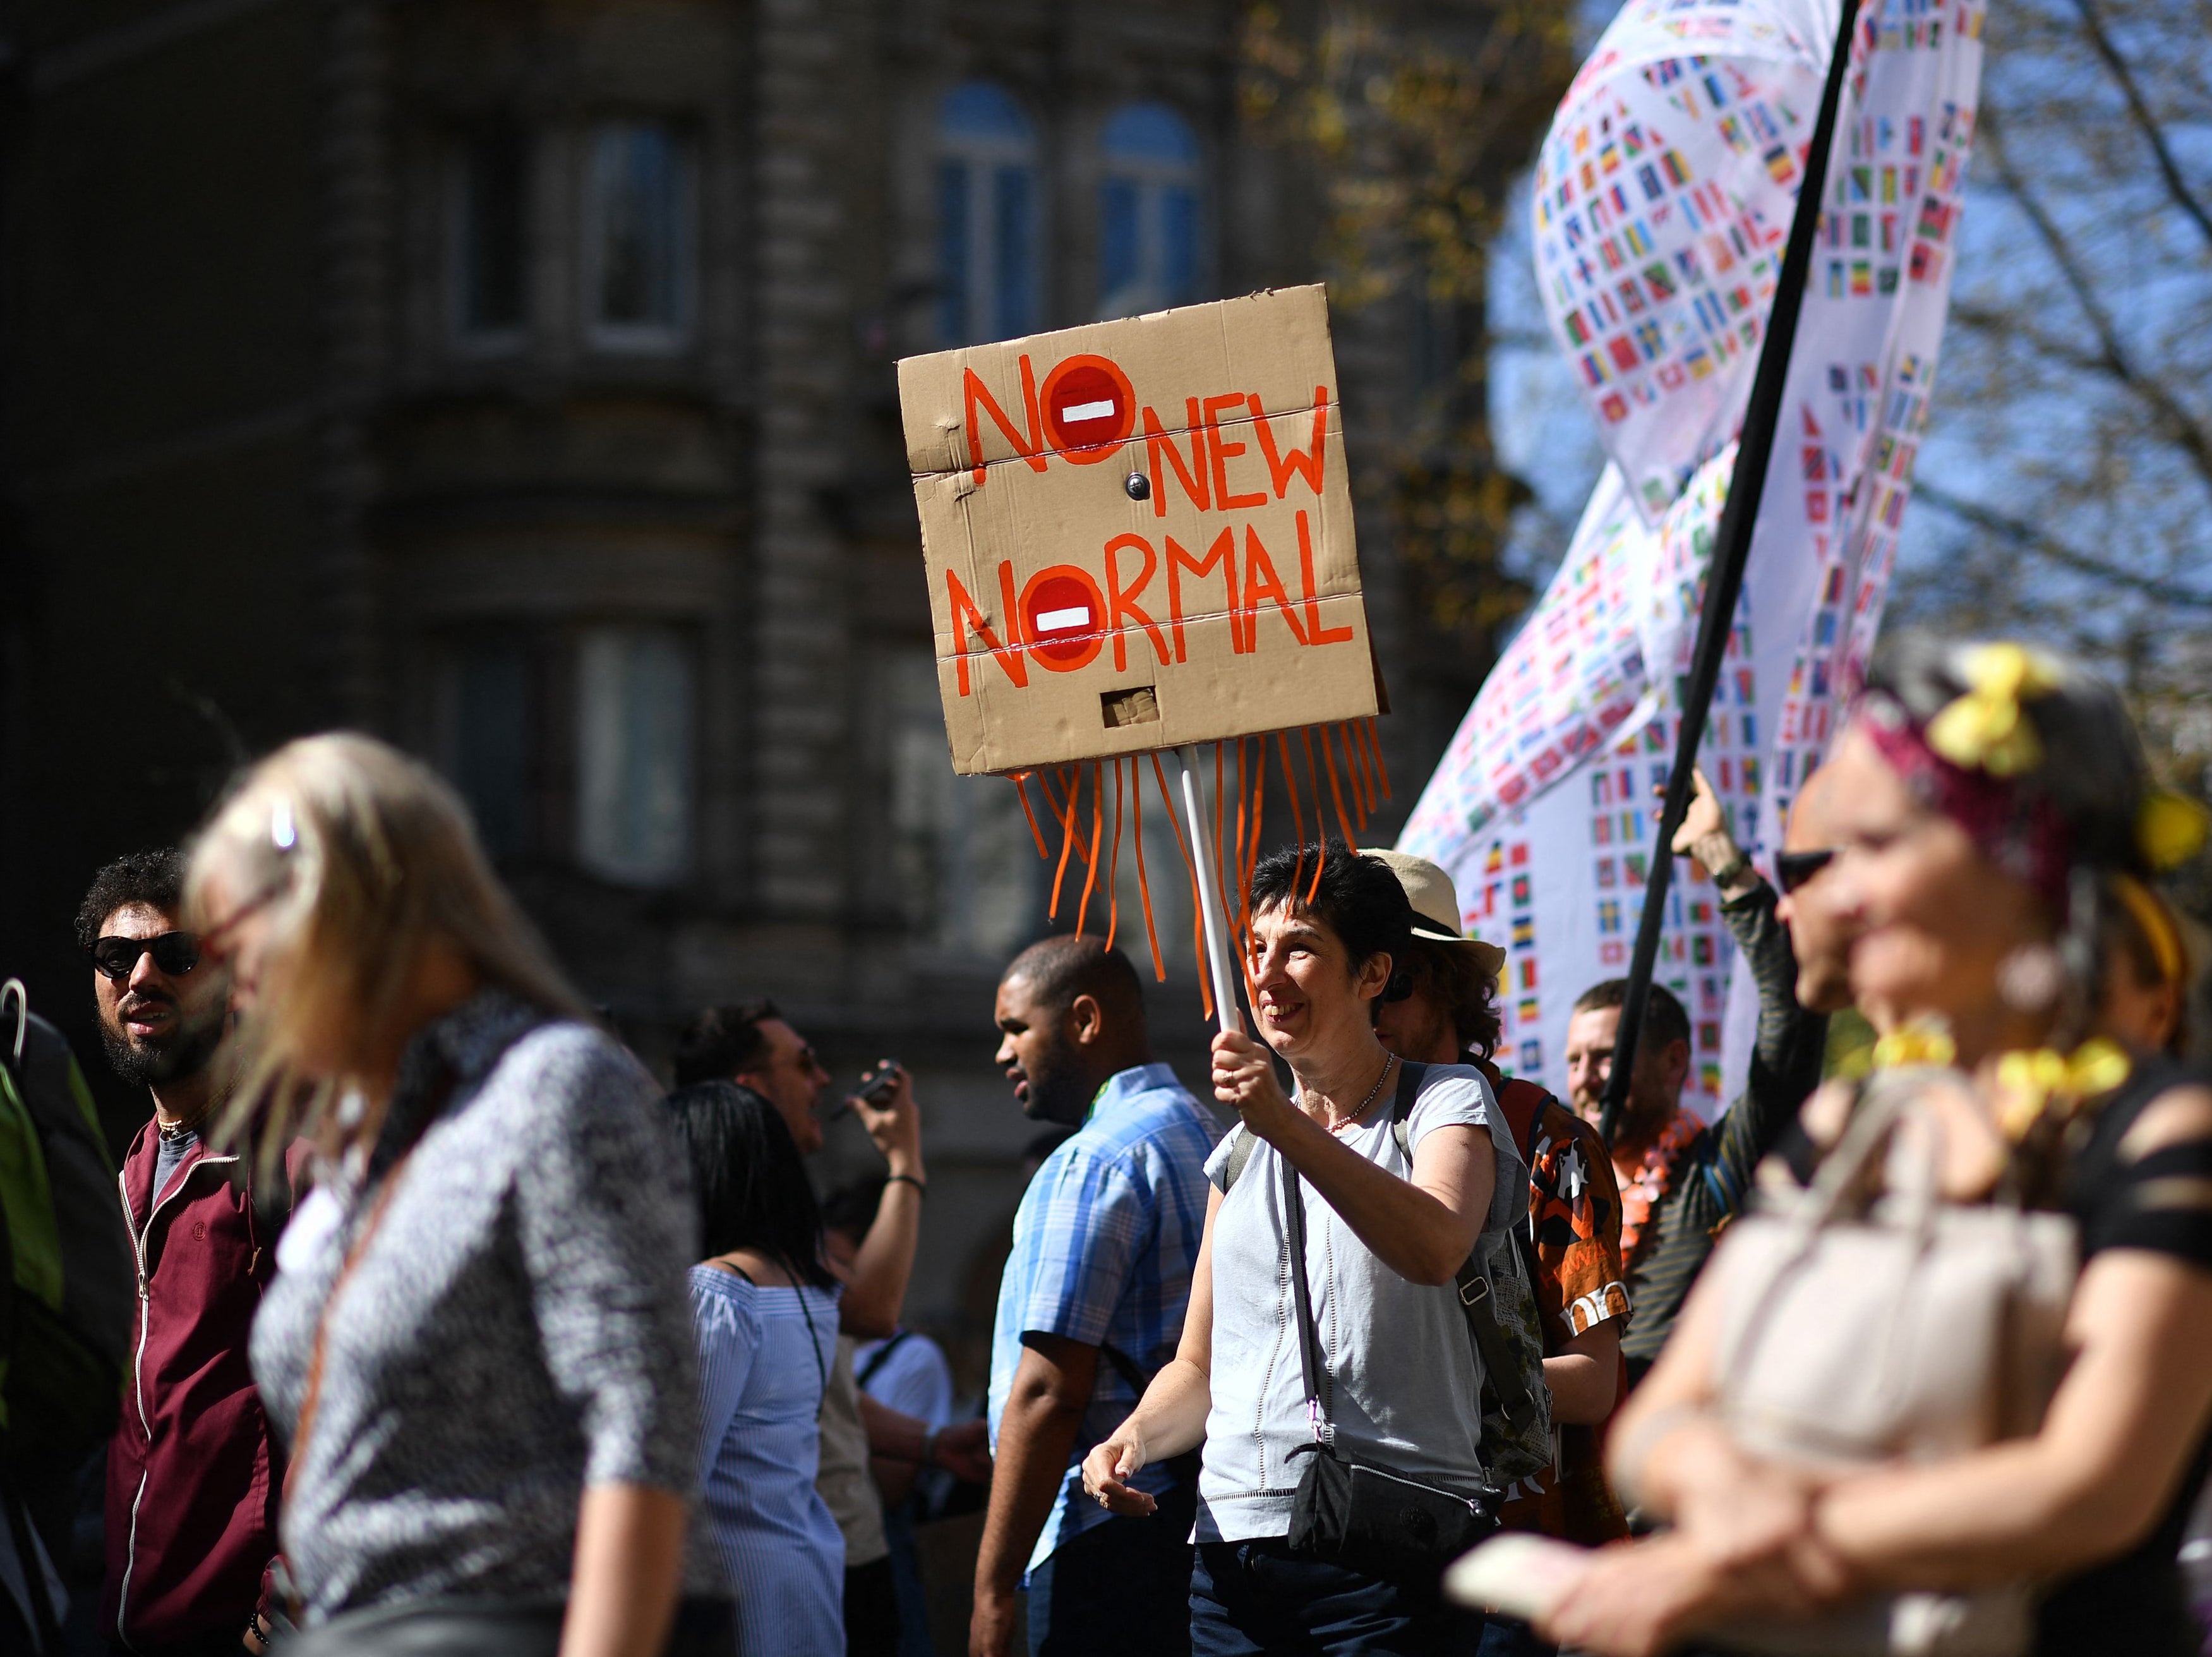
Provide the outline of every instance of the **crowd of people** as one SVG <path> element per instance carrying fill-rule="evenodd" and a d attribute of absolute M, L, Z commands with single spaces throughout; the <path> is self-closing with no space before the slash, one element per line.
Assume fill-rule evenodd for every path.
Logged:
<path fill-rule="evenodd" d="M 2197 936 L 2153 882 L 2203 844 L 2203 813 L 2154 789 L 2118 697 L 2069 665 L 2020 649 L 1905 637 L 1886 648 L 1828 765 L 1799 789 L 1770 880 L 1740 849 L 1702 777 L 1674 846 L 1709 874 L 1760 1007 L 1744 1089 L 1711 1124 L 1685 1106 L 1692 1033 L 1681 1003 L 1655 984 L 1633 1056 L 1616 1052 L 1626 985 L 1594 984 L 1573 1006 L 1565 1100 L 1499 1068 L 1501 947 L 1468 933 L 1449 874 L 1420 858 L 1327 843 L 1271 852 L 1249 876 L 1249 1031 L 1229 1020 L 1197 1090 L 1155 1056 L 1138 973 L 1096 937 L 1048 936 L 1006 967 L 993 1012 L 1015 1102 L 1055 1137 L 1024 1189 L 1000 1288 L 981 1410 L 962 1419 L 944 1353 L 903 1322 L 929 1183 L 913 1078 L 885 1063 L 846 1100 L 882 1157 L 879 1177 L 820 1196 L 809 1172 L 832 1081 L 805 1036 L 768 1001 L 701 1012 L 659 1080 L 592 1014 L 492 872 L 454 794 L 421 764 L 360 735 L 296 740 L 239 779 L 187 849 L 127 856 L 100 871 L 78 917 L 107 1063 L 153 1104 L 97 1221 L 81 1197 L 97 1124 L 60 1038 L 27 1011 L 0 1028 L 0 1103 L 34 1121 L 50 1170 L 46 1234 L 11 1209 L 0 1238 L 53 1253 L 55 1292 L 9 1307 L 0 1646 L 59 1653 L 74 1471 L 104 1448 L 106 1583 L 94 1648 L 172 1657 L 230 1654 L 928 1654 L 919 1521 L 932 1483 L 986 1487 L 967 1642 L 969 1655 L 1542 1653 L 1905 1650 L 1896 1607 L 2011 1633 L 1972 1650 L 2182 1655 L 2204 1648 L 2175 1562 L 2212 1454 L 2212 1088 L 2187 1063 Z M 1947 1281 L 1942 1319 L 1895 1305 L 1860 1368 L 1967 1374 L 1994 1404 L 1944 1436 L 1906 1410 L 1871 1449 L 1836 1402 L 1826 1443 L 1746 1378 L 1792 1373 L 1825 1402 L 1820 1355 L 1754 1351 L 1778 1291 L 1755 1264 L 1781 1225 L 1805 1262 L 1838 1224 L 1880 1235 L 1913 1215 L 1920 1260 L 1971 1232 L 2059 1261 L 2046 1343 L 1978 1335 L 2027 1305 Z M 1475 1604 L 1444 1592 L 1446 1566 L 1498 1530 L 1548 1540 L 1523 1581 Z"/>

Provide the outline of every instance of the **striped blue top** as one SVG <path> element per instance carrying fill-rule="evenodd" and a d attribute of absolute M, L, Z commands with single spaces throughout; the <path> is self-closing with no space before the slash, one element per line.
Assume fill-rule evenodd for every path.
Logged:
<path fill-rule="evenodd" d="M 988 1413 L 994 1452 L 1024 1335 L 1036 1332 L 1117 1349 L 1146 1377 L 1171 1360 L 1180 1337 L 1208 1199 L 1204 1166 L 1223 1128 L 1162 1063 L 1121 1071 L 1100 1089 L 1083 1129 L 1053 1152 L 1028 1186 L 1015 1217 L 1012 1248 L 1001 1280 L 993 1342 Z M 1060 1486 L 1028 1563 L 1034 1570 L 1060 1545 L 1109 1516 L 1081 1489 L 1081 1459 L 1127 1417 L 1137 1395 L 1116 1367 L 1102 1355 L 1091 1397 Z M 1132 1483 L 1155 1494 L 1169 1487 L 1165 1470 L 1151 1466 Z"/>
<path fill-rule="evenodd" d="M 838 1527 L 815 1487 L 823 1381 L 835 1357 L 838 1313 L 836 1293 L 815 1288 L 761 1287 L 719 1267 L 696 1264 L 689 1273 L 701 1382 L 702 1506 L 714 1550 L 736 1600 L 739 1651 L 777 1654 L 777 1657 L 842 1657 L 846 1647 L 842 1619 L 844 1545 Z"/>

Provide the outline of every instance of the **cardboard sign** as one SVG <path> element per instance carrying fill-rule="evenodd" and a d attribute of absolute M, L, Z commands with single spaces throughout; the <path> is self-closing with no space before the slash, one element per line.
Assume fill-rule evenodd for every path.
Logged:
<path fill-rule="evenodd" d="M 902 361 L 898 366 L 905 438 L 923 534 L 940 685 L 956 771 L 1006 771 L 1370 716 L 1380 711 L 1360 584 L 1324 290 L 1312 285 Z"/>

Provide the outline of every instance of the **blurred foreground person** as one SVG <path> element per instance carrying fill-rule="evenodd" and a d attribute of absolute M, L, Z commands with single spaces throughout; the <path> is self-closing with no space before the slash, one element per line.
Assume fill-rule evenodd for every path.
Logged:
<path fill-rule="evenodd" d="M 0 1159 L 0 1651 L 49 1654 L 63 1648 L 65 1627 L 94 1625 L 102 1561 L 84 1562 L 75 1543 L 86 1496 L 116 1433 L 137 1305 L 133 1252 L 117 1204 L 114 1167 L 92 1098 L 68 1042 L 52 1023 L 31 1012 L 21 980 L 0 979 L 0 1142 L 10 1148 Z M 78 1617 L 80 1595 L 96 1608 Z"/>
<path fill-rule="evenodd" d="M 1144 1515 L 1110 1514 L 1083 1494 L 1082 1458 L 1127 1411 L 1182 1338 L 1206 1206 L 1204 1165 L 1219 1131 L 1214 1118 L 1152 1053 L 1141 985 L 1127 957 L 1094 938 L 1059 936 L 1030 946 L 1009 966 L 996 994 L 999 1054 L 1024 1115 L 1077 1130 L 1044 1160 L 1020 1199 L 994 1316 L 988 1406 L 996 1462 L 975 1578 L 970 1657 L 1003 1657 L 1013 1647 L 1018 1590 L 1024 1589 L 1030 1657 L 1187 1651 L 1193 1468 L 1160 1465 L 1143 1476 Z"/>
<path fill-rule="evenodd" d="M 255 1389 L 247 1347 L 253 1319 L 275 1275 L 277 1235 L 291 1212 L 293 1177 L 304 1175 L 304 1147 L 256 1173 L 250 1154 L 207 1142 L 236 1074 L 229 976 L 183 924 L 185 857 L 166 848 L 124 856 L 100 870 L 81 906 L 76 929 L 88 956 L 102 1045 L 118 1078 L 150 1093 L 155 1113 L 134 1139 L 120 1171 L 121 1207 L 138 1274 L 133 1371 L 107 1461 L 104 1532 L 107 1558 L 100 1630 L 121 1648 L 149 1656 L 253 1648 L 274 1632 L 266 1581 L 275 1556 L 285 1465 Z"/>
<path fill-rule="evenodd" d="M 1796 1615 L 1862 1594 L 2036 1587 L 2033 1648 L 2039 1656 L 2194 1657 L 2203 1642 L 2174 1564 L 2189 1504 L 2205 1477 L 2212 1370 L 2212 1088 L 2162 1057 L 2087 1040 L 2103 1002 L 2107 920 L 2120 888 L 2203 835 L 2191 807 L 2148 791 L 2136 737 L 2115 693 L 2075 668 L 2010 645 L 1955 645 L 1909 634 L 1887 645 L 1831 765 L 1836 900 L 1852 918 L 1851 987 L 1887 1040 L 1893 1079 L 1942 1130 L 1931 1151 L 1944 1196 L 2054 1207 L 2077 1222 L 2082 1264 L 2065 1313 L 2063 1371 L 2036 1431 L 1966 1452 L 1861 1465 L 1751 1454 L 1723 1413 L 1734 1374 L 1719 1373 L 1717 1343 L 1733 1317 L 1724 1270 L 1702 1281 L 1671 1346 L 1618 1422 L 1609 1452 L 1617 1483 L 1680 1527 L 1663 1540 L 1596 1556 L 1553 1617 L 1551 1633 L 1605 1653 L 1653 1653 L 1726 1619 Z M 1929 1334 L 1918 1366 L 2004 1351 L 1963 1314 Z M 1864 1093 L 1832 1087 L 1807 1120 L 1831 1137 L 1885 1079 L 1881 1069 Z M 2039 1399 L 2039 1376 L 1998 1369 L 1995 1382 Z"/>
<path fill-rule="evenodd" d="M 1376 1002 L 1377 1039 L 1403 1059 L 1437 1065 L 1469 1064 L 1490 1083 L 1530 1175 L 1528 1264 L 1542 1321 L 1544 1374 L 1559 1443 L 1555 1461 L 1510 1485 L 1498 1513 L 1503 1525 L 1590 1545 L 1626 1535 L 1626 1520 L 1603 1477 L 1599 1433 L 1623 1392 L 1620 1332 L 1629 1321 L 1631 1306 L 1621 1260 L 1620 1199 L 1611 1161 L 1598 1132 L 1533 1081 L 1502 1079 L 1492 1061 L 1501 1031 L 1496 978 L 1505 952 L 1459 931 L 1456 889 L 1444 870 L 1425 859 L 1395 851 L 1369 854 L 1396 873 L 1415 913 L 1407 962 L 1412 984 L 1404 998 Z M 1494 1616 L 1484 1629 L 1480 1657 L 1540 1657 L 1553 1649 L 1516 1619 Z"/>
<path fill-rule="evenodd" d="M 817 1422 L 836 1349 L 837 1281 L 823 1262 L 821 1216 L 785 1120 L 758 1094 L 724 1081 L 682 1087 L 666 1100 L 699 1196 L 705 1259 L 689 1274 L 701 1368 L 703 1518 L 738 1608 L 738 1650 L 786 1657 L 837 1657 L 843 1650 L 843 1538 L 816 1486 L 819 1445 Z"/>
<path fill-rule="evenodd" d="M 1800 972 L 1789 932 L 1777 917 L 1777 895 L 1730 836 L 1722 807 L 1702 774 L 1695 776 L 1693 798 L 1673 843 L 1674 852 L 1696 857 L 1722 895 L 1721 911 L 1758 990 L 1759 1027 L 1744 1091 L 1714 1129 L 1680 1105 L 1691 1064 L 1691 1024 L 1682 1003 L 1662 985 L 1652 984 L 1628 1092 L 1610 1149 L 1622 1199 L 1621 1242 L 1635 1317 L 1622 1343 L 1631 1386 L 1640 1380 L 1671 1335 L 1676 1317 L 1718 1234 L 1745 1202 L 1759 1163 L 1777 1143 L 1820 1080 L 1827 1020 L 1796 998 Z M 1569 1023 L 1566 1053 L 1573 1105 L 1587 1121 L 1598 1122 L 1611 1074 L 1626 981 L 1614 978 L 1594 986 L 1576 1001 Z"/>
<path fill-rule="evenodd" d="M 206 958 L 230 967 L 251 1055 L 238 1094 L 258 1101 L 263 1158 L 301 1125 L 320 1149 L 319 1179 L 288 1231 L 251 1343 L 259 1392 L 291 1447 L 281 1535 L 303 1654 L 562 1654 L 562 1657 L 650 1657 L 665 1650 L 729 1650 L 731 1616 L 707 1550 L 684 1545 L 698 1453 L 696 1362 L 684 1273 L 696 1258 L 696 1212 L 651 1079 L 627 1052 L 584 1020 L 576 997 L 486 863 L 459 800 L 423 766 L 364 736 L 330 735 L 294 741 L 257 766 L 216 813 L 194 848 L 186 901 Z"/>
<path fill-rule="evenodd" d="M 1487 1084 L 1471 1067 L 1403 1063 L 1376 1039 L 1373 1002 L 1404 987 L 1413 912 L 1391 869 L 1334 843 L 1267 856 L 1253 873 L 1250 974 L 1262 1044 L 1238 1032 L 1218 1033 L 1212 1045 L 1215 1098 L 1243 1118 L 1207 1164 L 1213 1185 L 1182 1346 L 1133 1412 L 1085 1461 L 1085 1488 L 1114 1513 L 1150 1514 L 1158 1504 L 1133 1477 L 1152 1464 L 1203 1445 L 1196 1554 L 1190 1585 L 1191 1647 L 1195 1657 L 1385 1653 L 1412 1657 L 1461 1649 L 1465 1627 L 1437 1593 L 1442 1518 L 1470 1526 L 1486 1498 L 1481 1374 L 1454 1278 L 1483 1232 L 1517 1225 L 1527 1211 L 1528 1179 Z M 1305 1486 L 1345 1460 L 1387 1482 L 1393 1533 L 1351 1538 L 1370 1563 L 1357 1567 L 1297 1547 Z M 1291 1065 L 1297 1093 L 1285 1098 L 1273 1069 L 1278 1055 Z"/>

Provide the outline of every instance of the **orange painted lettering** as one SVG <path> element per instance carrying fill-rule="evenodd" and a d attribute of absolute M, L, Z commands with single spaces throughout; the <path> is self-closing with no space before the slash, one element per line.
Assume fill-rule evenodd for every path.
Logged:
<path fill-rule="evenodd" d="M 1299 548 L 1304 603 L 1306 617 L 1305 643 L 1315 646 L 1346 641 L 1353 637 L 1353 629 L 1348 624 L 1334 628 L 1324 628 L 1321 622 L 1316 590 L 1314 552 L 1307 511 L 1299 509 L 1295 515 Z"/>
<path fill-rule="evenodd" d="M 1258 602 L 1264 598 L 1273 602 L 1299 644 L 1307 643 L 1307 638 L 1268 554 L 1253 527 L 1248 524 L 1245 529 L 1246 569 L 1244 594 L 1242 608 L 1246 651 L 1256 649 Z"/>
<path fill-rule="evenodd" d="M 1147 634 L 1163 666 L 1170 661 L 1167 644 L 1152 618 L 1134 602 L 1148 585 L 1156 570 L 1158 558 L 1146 539 L 1127 533 L 1107 542 L 1104 550 L 1107 580 L 1108 624 L 1111 630 L 1115 670 L 1121 673 L 1127 667 L 1123 618 L 1133 618 Z M 1126 549 L 1142 551 L 1143 567 L 1133 584 L 1125 588 L 1121 584 L 1116 553 Z"/>
<path fill-rule="evenodd" d="M 971 632 L 979 637 L 1017 687 L 1026 687 L 1026 662 L 1023 660 L 1011 561 L 1001 561 L 1000 576 L 1008 639 L 1003 645 L 985 621 L 956 572 L 947 569 L 948 598 L 955 630 L 956 666 L 958 694 L 964 698 L 971 693 L 968 637 Z"/>
<path fill-rule="evenodd" d="M 1194 560 L 1171 535 L 1164 539 L 1170 600 L 1170 620 L 1176 663 L 1187 660 L 1179 570 L 1188 570 L 1201 579 L 1218 566 L 1222 567 L 1226 592 L 1224 609 L 1231 618 L 1232 651 L 1240 655 L 1247 650 L 1237 619 L 1237 576 L 1233 527 L 1224 527 L 1213 541 L 1203 562 Z"/>
<path fill-rule="evenodd" d="M 1176 438 L 1164 430 L 1153 409 L 1148 405 L 1141 411 L 1152 480 L 1151 494 L 1155 516 L 1165 516 L 1167 503 L 1159 458 L 1164 451 L 1188 498 L 1201 511 L 1208 509 L 1210 500 L 1204 456 L 1204 440 L 1200 429 L 1200 405 L 1196 397 L 1187 399 L 1187 419 L 1193 447 L 1190 469 L 1186 470 Z"/>
<path fill-rule="evenodd" d="M 1244 394 L 1232 393 L 1207 398 L 1204 402 L 1202 420 L 1206 448 L 1210 457 L 1214 502 L 1218 509 L 1226 510 L 1263 504 L 1267 497 L 1263 490 L 1244 495 L 1231 494 L 1224 469 L 1229 458 L 1246 453 L 1245 444 L 1224 441 L 1218 422 L 1218 412 L 1245 402 Z"/>
<path fill-rule="evenodd" d="M 1295 448 L 1279 452 L 1261 399 L 1255 393 L 1248 399 L 1275 496 L 1283 499 L 1293 472 L 1304 477 L 1316 496 L 1322 492 L 1328 404 L 1328 387 L 1317 386 L 1315 392 L 1314 421 L 1310 449 L 1302 451 Z"/>
<path fill-rule="evenodd" d="M 1014 428 L 1006 414 L 973 369 L 963 369 L 966 433 L 975 485 L 985 483 L 987 470 L 980 442 L 979 404 L 1013 448 L 1033 471 L 1043 472 L 1047 468 L 1034 369 L 1026 353 L 1019 360 L 1028 434 L 1026 438 Z"/>

